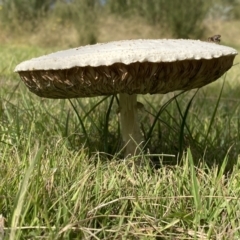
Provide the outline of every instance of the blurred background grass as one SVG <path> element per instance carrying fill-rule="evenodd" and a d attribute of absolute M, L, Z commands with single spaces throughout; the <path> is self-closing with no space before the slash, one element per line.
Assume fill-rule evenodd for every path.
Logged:
<path fill-rule="evenodd" d="M 29 1 L 25 0 L 3 0 L 0 4 L 1 43 L 28 44 L 33 44 L 46 47 L 67 47 L 115 40 L 137 38 L 184 38 L 205 39 L 210 35 L 218 33 L 224 35 L 222 37 L 223 43 L 231 43 L 233 45 L 239 45 L 239 38 L 237 34 L 239 27 L 240 9 L 238 0 L 217 0 L 213 1 L 195 0 L 185 0 L 181 1 L 167 0 L 144 0 L 140 1 L 128 0 L 68 0 L 33 0 Z"/>

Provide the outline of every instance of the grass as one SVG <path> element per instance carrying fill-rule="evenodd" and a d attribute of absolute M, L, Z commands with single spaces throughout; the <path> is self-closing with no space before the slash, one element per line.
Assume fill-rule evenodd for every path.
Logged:
<path fill-rule="evenodd" d="M 239 200 L 240 188 L 239 181 L 240 177 L 239 152 L 240 146 L 239 69 L 239 65 L 234 66 L 228 73 L 215 83 L 198 90 L 194 90 L 175 97 L 176 93 L 172 93 L 162 96 L 142 96 L 139 100 L 145 105 L 140 114 L 144 137 L 152 136 L 147 146 L 148 151 L 137 156 L 143 163 L 139 169 L 134 169 L 134 158 L 125 161 L 121 160 L 121 153 L 117 154 L 121 148 L 121 143 L 117 112 L 118 105 L 115 98 L 101 98 L 62 100 L 41 99 L 30 93 L 13 72 L 15 65 L 25 59 L 48 53 L 55 49 L 41 48 L 33 46 L 4 44 L 0 48 L 0 140 L 0 239 L 3 230 L 6 239 L 160 239 L 240 239 L 240 205 Z M 153 167 L 151 161 L 158 165 Z"/>

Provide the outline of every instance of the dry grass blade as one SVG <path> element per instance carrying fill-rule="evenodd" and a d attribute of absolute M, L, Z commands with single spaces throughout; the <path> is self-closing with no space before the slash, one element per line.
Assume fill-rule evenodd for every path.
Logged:
<path fill-rule="evenodd" d="M 0 240 L 3 240 L 4 236 L 4 220 L 5 220 L 2 214 L 0 214 Z"/>

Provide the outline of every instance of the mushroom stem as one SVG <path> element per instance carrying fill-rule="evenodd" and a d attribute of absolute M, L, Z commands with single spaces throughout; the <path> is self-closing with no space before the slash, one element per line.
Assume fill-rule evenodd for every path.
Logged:
<path fill-rule="evenodd" d="M 134 155 L 140 152 L 139 149 L 140 151 L 139 145 L 140 145 L 142 141 L 142 137 L 140 127 L 138 122 L 137 109 L 137 95 L 135 94 L 131 95 L 123 93 L 119 94 L 120 108 L 120 115 L 121 129 L 123 141 L 124 145 L 126 145 L 125 156 L 132 155 Z"/>

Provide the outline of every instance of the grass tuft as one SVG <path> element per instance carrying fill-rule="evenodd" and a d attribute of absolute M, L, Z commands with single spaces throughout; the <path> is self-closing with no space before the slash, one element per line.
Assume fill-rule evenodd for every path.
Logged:
<path fill-rule="evenodd" d="M 196 91 L 182 93 L 139 97 L 139 101 L 145 106 L 139 114 L 146 147 L 139 155 L 125 160 L 120 157 L 122 149 L 117 111 L 118 105 L 115 97 L 63 100 L 40 99 L 29 92 L 13 71 L 15 65 L 25 59 L 44 54 L 54 50 L 37 47 L 4 44 L 0 46 L 1 53 L 0 58 L 0 194 L 0 238 L 11 239 L 167 239 L 240 239 L 240 205 L 239 201 L 240 189 L 240 154 L 240 115 L 238 86 L 239 82 L 239 65 L 235 65 L 225 77 L 210 85 Z M 137 158 L 141 164 L 137 169 L 133 167 Z"/>

